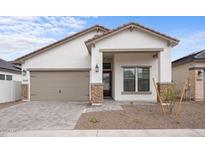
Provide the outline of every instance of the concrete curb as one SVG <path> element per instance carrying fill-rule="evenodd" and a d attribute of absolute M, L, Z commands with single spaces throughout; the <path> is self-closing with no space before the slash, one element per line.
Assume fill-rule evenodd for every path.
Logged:
<path fill-rule="evenodd" d="M 4 133 L 0 134 L 0 136 L 11 137 L 205 137 L 205 129 L 140 129 L 134 130 L 131 129 L 127 130 L 32 130 L 24 131 L 12 132 Z"/>

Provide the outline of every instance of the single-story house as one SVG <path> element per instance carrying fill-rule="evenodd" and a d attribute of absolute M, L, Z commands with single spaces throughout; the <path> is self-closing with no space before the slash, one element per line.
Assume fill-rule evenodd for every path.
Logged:
<path fill-rule="evenodd" d="M 172 62 L 172 77 L 174 82 L 175 82 L 177 91 L 178 90 L 182 90 L 182 88 L 185 82 L 187 81 L 188 83 L 187 93 L 187 97 L 196 101 L 201 101 L 205 100 L 205 50 L 201 50 L 203 51 L 196 52 L 176 60 Z"/>
<path fill-rule="evenodd" d="M 2 59 L 0 59 L 0 103 L 4 103 L 16 101 L 21 99 L 21 84 L 22 80 L 21 69 L 19 66 L 17 66 L 10 62 L 8 62 Z"/>
<path fill-rule="evenodd" d="M 20 63 L 22 66 L 23 75 L 22 88 L 28 92 L 25 94 L 24 99 L 35 101 L 89 101 L 93 104 L 101 104 L 106 97 L 119 101 L 148 101 L 157 102 L 157 95 L 152 80 L 153 77 L 158 83 L 160 89 L 167 85 L 171 84 L 171 49 L 178 44 L 179 40 L 156 31 L 136 23 L 128 23 L 114 29 L 109 29 L 99 25 L 93 26 L 75 34 L 26 55 L 15 60 L 16 63 Z"/>

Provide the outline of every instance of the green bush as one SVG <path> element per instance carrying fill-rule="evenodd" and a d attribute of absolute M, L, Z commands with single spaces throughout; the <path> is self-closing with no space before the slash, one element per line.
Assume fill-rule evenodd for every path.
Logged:
<path fill-rule="evenodd" d="M 93 123 L 95 123 L 100 122 L 94 117 L 92 117 L 89 121 Z"/>

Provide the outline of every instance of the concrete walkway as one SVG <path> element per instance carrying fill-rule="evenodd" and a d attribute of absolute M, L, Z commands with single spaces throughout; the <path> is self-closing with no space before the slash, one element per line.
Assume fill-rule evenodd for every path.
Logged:
<path fill-rule="evenodd" d="M 26 131 L 12 132 L 4 133 L 3 137 L 4 136 L 11 137 L 205 137 L 205 129 L 146 129 L 142 130 L 44 130 Z"/>

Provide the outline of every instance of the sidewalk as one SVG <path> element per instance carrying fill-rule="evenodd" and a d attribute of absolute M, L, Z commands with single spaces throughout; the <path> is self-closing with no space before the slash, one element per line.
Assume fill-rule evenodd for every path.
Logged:
<path fill-rule="evenodd" d="M 137 129 L 139 130 L 40 130 L 28 131 L 24 131 L 5 133 L 0 136 L 17 137 L 205 137 L 205 129 L 141 129 L 143 130 Z"/>

